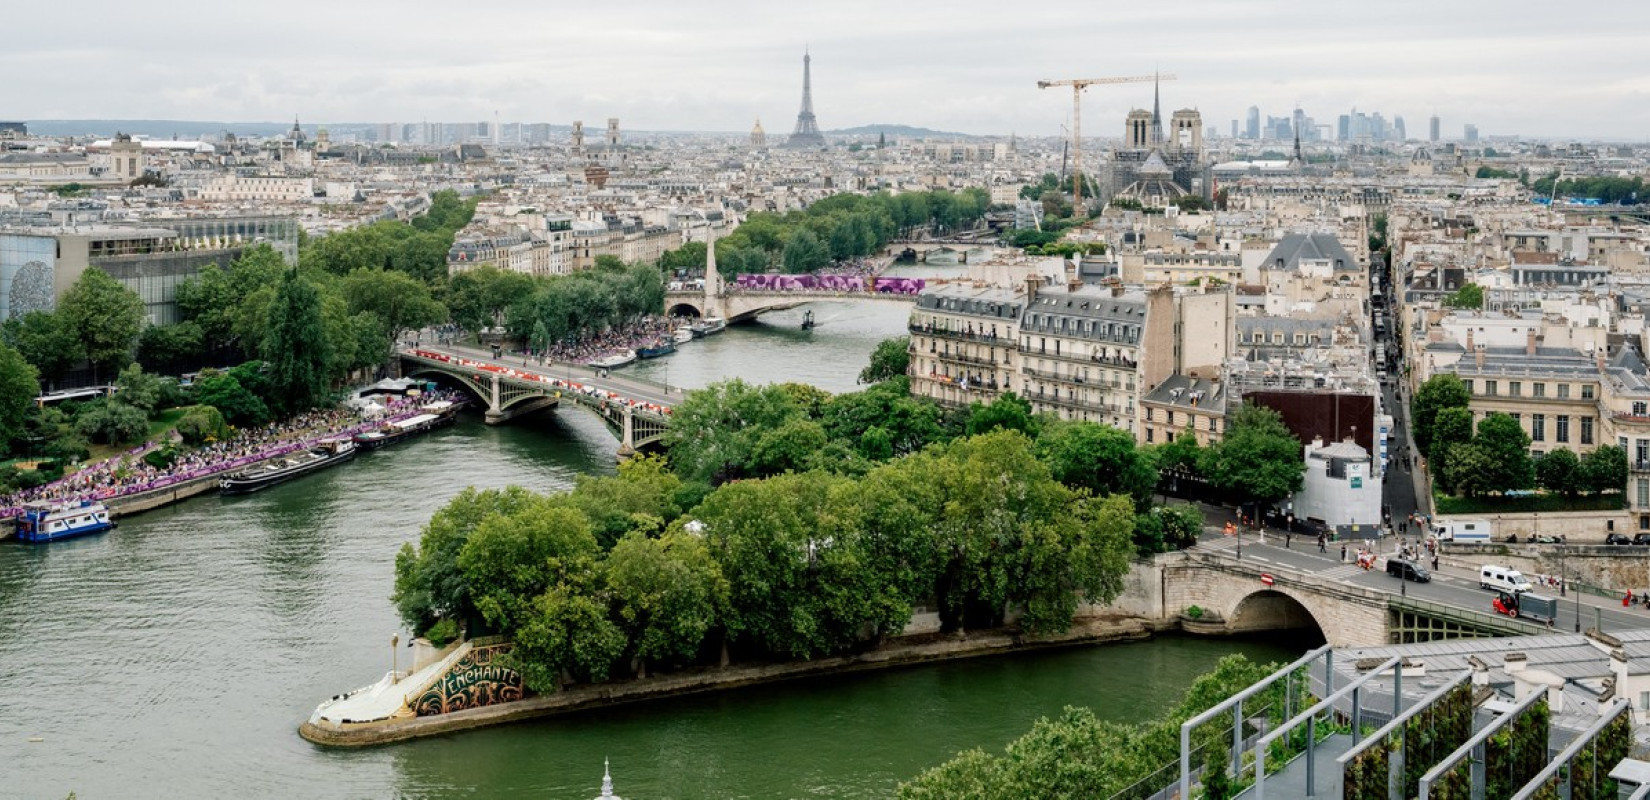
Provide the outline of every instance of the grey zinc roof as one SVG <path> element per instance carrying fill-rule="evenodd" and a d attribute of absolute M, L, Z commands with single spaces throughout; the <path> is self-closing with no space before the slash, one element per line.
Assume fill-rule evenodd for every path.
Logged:
<path fill-rule="evenodd" d="M 1022 315 L 1020 329 L 1024 332 L 1041 332 L 1074 338 L 1129 343 L 1138 342 L 1146 315 L 1145 296 L 1137 292 L 1114 297 L 1110 289 L 1084 286 L 1076 289 L 1061 287 L 1040 290 Z"/>
<path fill-rule="evenodd" d="M 1286 235 L 1268 254 L 1264 263 L 1267 269 L 1279 269 L 1278 264 L 1282 259 L 1282 269 L 1295 270 L 1302 259 L 1315 260 L 1328 259 L 1338 271 L 1361 271 L 1359 264 L 1333 234 L 1316 233 L 1312 234 L 1291 233 Z"/>
<path fill-rule="evenodd" d="M 944 285 L 925 292 L 918 297 L 917 308 L 992 319 L 1017 320 L 1022 312 L 1023 298 L 1011 290 L 991 287 L 975 287 L 955 285 Z"/>
<path fill-rule="evenodd" d="M 1225 415 L 1227 398 L 1223 385 L 1203 378 L 1196 378 L 1177 373 L 1167 378 L 1142 399 L 1143 403 L 1180 408 L 1194 408 L 1217 415 Z"/>

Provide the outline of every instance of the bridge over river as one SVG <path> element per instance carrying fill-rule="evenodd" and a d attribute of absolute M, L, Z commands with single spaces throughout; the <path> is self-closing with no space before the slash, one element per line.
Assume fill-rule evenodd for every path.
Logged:
<path fill-rule="evenodd" d="M 1299 535 L 1291 543 L 1272 533 L 1263 544 L 1251 533 L 1241 542 L 1216 532 L 1188 551 L 1161 556 L 1140 576 L 1129 594 L 1159 608 L 1163 617 L 1179 616 L 1188 629 L 1208 633 L 1238 633 L 1265 630 L 1318 630 L 1329 644 L 1340 647 L 1422 642 L 1448 638 L 1523 635 L 1594 627 L 1607 631 L 1650 628 L 1650 610 L 1622 608 L 1620 598 L 1572 592 L 1561 598 L 1558 621 L 1552 626 L 1499 615 L 1491 609 L 1492 592 L 1479 588 L 1476 562 L 1458 558 L 1446 559 L 1428 583 L 1414 583 L 1386 575 L 1381 557 L 1369 571 L 1356 565 L 1350 552 L 1345 562 L 1340 559 L 1340 544 L 1331 544 L 1319 554 L 1315 540 Z M 1188 618 L 1187 609 L 1198 607 L 1199 619 Z"/>
<path fill-rule="evenodd" d="M 485 422 L 498 425 L 518 416 L 555 407 L 566 401 L 597 414 L 619 438 L 621 457 L 661 442 L 673 405 L 681 399 L 681 390 L 634 378 L 567 363 L 540 364 L 529 358 L 518 364 L 494 358 L 485 350 L 447 345 L 404 348 L 399 355 L 405 377 L 443 377 L 464 387 L 486 408 Z"/>

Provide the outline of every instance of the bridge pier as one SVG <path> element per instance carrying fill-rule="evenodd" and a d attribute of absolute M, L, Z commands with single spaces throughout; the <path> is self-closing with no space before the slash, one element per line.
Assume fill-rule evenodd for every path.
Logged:
<path fill-rule="evenodd" d="M 617 453 L 620 460 L 628 459 L 636 454 L 635 439 L 635 425 L 634 408 L 625 406 L 622 413 L 622 421 L 620 443 Z"/>
<path fill-rule="evenodd" d="M 495 406 L 489 406 L 484 415 L 484 424 L 491 425 L 500 425 L 505 424 L 519 417 L 529 415 L 546 409 L 553 408 L 559 405 L 559 401 L 556 397 L 544 396 L 518 403 L 506 409 L 500 409 Z"/>

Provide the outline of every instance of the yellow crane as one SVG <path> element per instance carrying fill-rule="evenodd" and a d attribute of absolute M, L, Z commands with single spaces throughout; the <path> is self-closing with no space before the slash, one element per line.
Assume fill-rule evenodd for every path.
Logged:
<path fill-rule="evenodd" d="M 1155 75 L 1087 79 L 1041 80 L 1037 83 L 1038 88 L 1069 86 L 1073 88 L 1074 106 L 1072 131 L 1074 174 L 1073 182 L 1074 196 L 1074 213 L 1080 213 L 1082 208 L 1082 185 L 1083 176 L 1081 156 L 1081 99 L 1083 90 L 1091 85 L 1155 82 L 1177 80 L 1174 74 L 1153 74 Z"/>

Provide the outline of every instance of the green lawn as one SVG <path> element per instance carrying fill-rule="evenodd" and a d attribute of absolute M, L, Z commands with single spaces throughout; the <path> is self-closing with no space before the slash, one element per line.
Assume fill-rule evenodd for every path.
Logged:
<path fill-rule="evenodd" d="M 1434 494 L 1435 513 L 1440 515 L 1463 514 L 1555 512 L 1578 511 L 1607 511 L 1620 510 L 1623 506 L 1623 494 L 1612 494 L 1567 498 L 1560 495 L 1542 495 L 1507 497 L 1489 496 L 1468 498 L 1464 497 L 1443 496 Z"/>
<path fill-rule="evenodd" d="M 145 441 L 161 441 L 166 434 L 173 429 L 190 407 L 177 407 L 161 411 L 150 422 L 149 428 L 145 435 Z M 90 444 L 88 448 L 90 454 L 86 463 L 95 463 L 121 454 L 135 447 L 139 443 L 133 442 L 117 445 Z"/>

